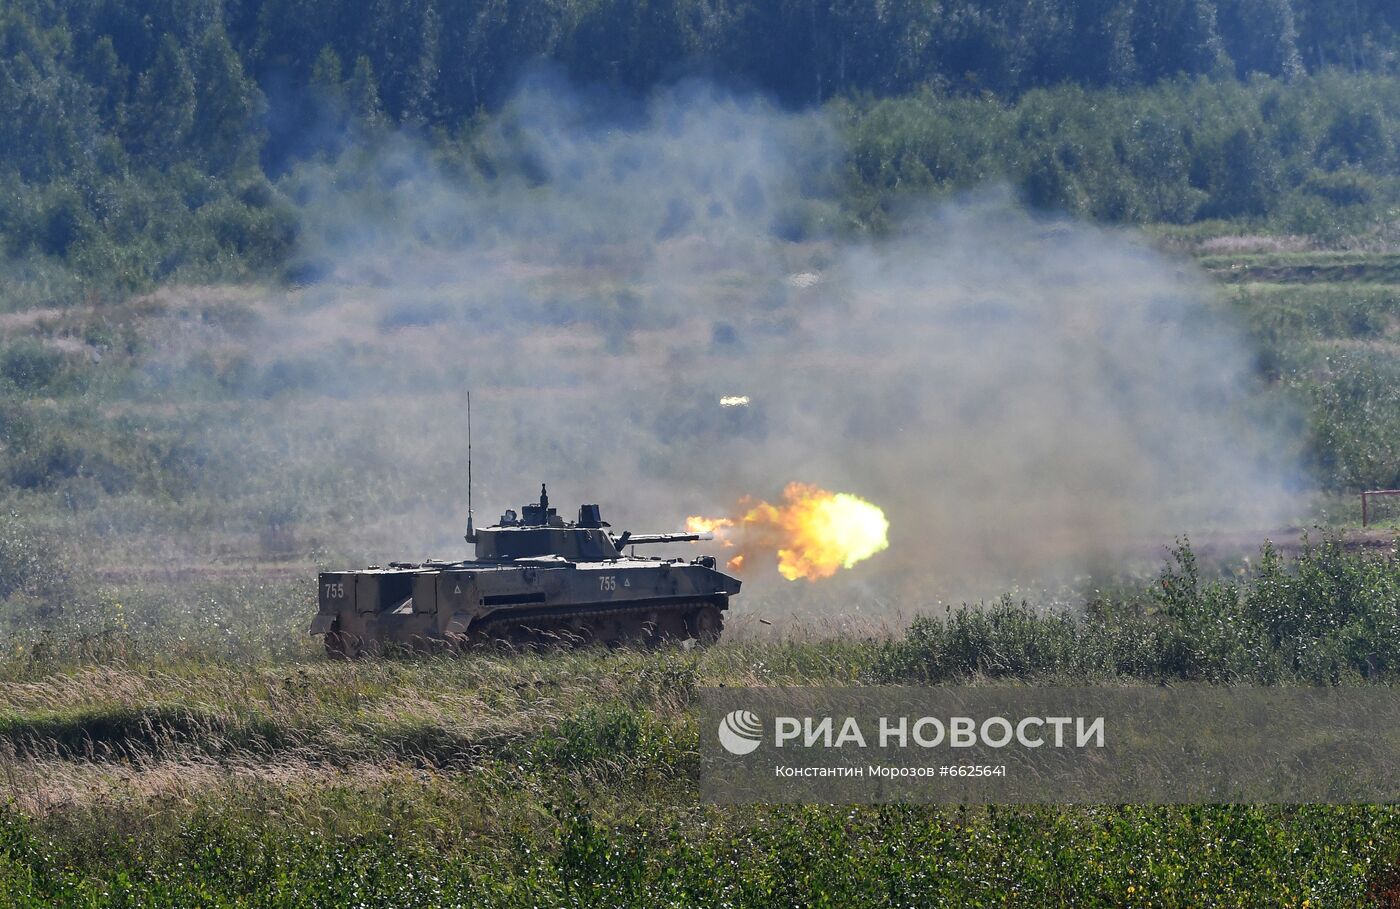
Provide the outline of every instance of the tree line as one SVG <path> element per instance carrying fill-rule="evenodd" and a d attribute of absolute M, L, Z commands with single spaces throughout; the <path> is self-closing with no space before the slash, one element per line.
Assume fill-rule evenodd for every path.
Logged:
<path fill-rule="evenodd" d="M 989 97 L 952 97 L 926 92 L 891 98 L 836 102 L 848 141 L 848 205 L 864 219 L 875 219 L 904 197 L 969 189 L 991 180 L 1010 183 L 1030 206 L 1116 223 L 1188 223 L 1206 220 L 1253 220 L 1268 228 L 1329 239 L 1362 231 L 1400 197 L 1400 81 L 1388 76 L 1351 76 L 1333 71 L 1288 82 L 1277 79 L 1177 80 L 1131 91 L 1061 87 L 1028 92 L 1011 104 Z"/>
<path fill-rule="evenodd" d="M 461 137 L 505 101 L 527 67 L 547 59 L 579 84 L 605 84 L 633 93 L 695 73 L 796 106 L 823 104 L 838 112 L 853 138 L 850 196 L 864 217 L 904 190 L 960 186 L 990 176 L 1013 181 L 1032 203 L 1121 221 L 1269 215 L 1301 188 L 1334 208 L 1385 196 L 1394 164 L 1396 71 L 1400 66 L 1400 4 L 1386 0 L 947 0 L 530 0 L 92 0 L 13 0 L 0 8 L 0 250 L 11 260 L 51 261 L 132 287 L 196 267 L 226 274 L 275 266 L 294 242 L 295 216 L 275 181 L 301 159 L 337 150 L 351 123 L 360 138 L 384 127 Z"/>

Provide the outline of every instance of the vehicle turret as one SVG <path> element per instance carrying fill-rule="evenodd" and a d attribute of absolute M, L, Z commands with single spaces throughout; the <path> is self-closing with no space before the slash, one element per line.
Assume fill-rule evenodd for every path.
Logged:
<path fill-rule="evenodd" d="M 555 557 L 570 561 L 604 561 L 620 559 L 623 548 L 629 545 L 682 542 L 712 539 L 712 534 L 690 533 L 635 534 L 628 531 L 614 537 L 606 528 L 612 526 L 601 519 L 601 508 L 595 504 L 581 505 L 577 521 L 567 522 L 550 506 L 546 486 L 542 484 L 538 503 L 524 505 L 518 514 L 512 509 L 506 511 L 495 525 L 473 532 L 477 562 L 494 562 Z"/>

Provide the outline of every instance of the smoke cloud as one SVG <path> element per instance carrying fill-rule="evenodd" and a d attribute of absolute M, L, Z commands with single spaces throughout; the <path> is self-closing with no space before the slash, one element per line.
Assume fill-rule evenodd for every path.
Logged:
<path fill-rule="evenodd" d="M 241 357 L 245 406 L 203 436 L 231 503 L 302 524 L 337 557 L 371 560 L 465 554 L 467 389 L 472 389 L 477 521 L 534 498 L 543 480 L 562 512 L 595 501 L 617 529 L 678 530 L 687 514 L 724 514 L 744 495 L 774 498 L 791 480 L 854 493 L 883 506 L 890 519 L 890 548 L 835 580 L 802 587 L 759 572 L 747 603 L 819 602 L 829 609 L 915 608 L 939 597 L 983 596 L 1009 582 L 1075 573 L 1101 553 L 1134 546 L 1155 556 L 1172 535 L 1220 528 L 1265 529 L 1288 513 L 1293 475 L 1252 384 L 1247 347 L 1192 266 L 1163 256 L 1129 233 L 1031 215 L 1000 191 L 905 210 L 881 237 L 852 237 L 838 203 L 843 156 L 837 131 L 822 118 L 689 84 L 626 106 L 536 78 L 487 129 L 468 165 L 403 137 L 298 170 L 285 184 L 305 212 L 295 290 L 263 292 L 254 305 L 260 326 L 252 336 L 171 340 L 165 357 Z"/>

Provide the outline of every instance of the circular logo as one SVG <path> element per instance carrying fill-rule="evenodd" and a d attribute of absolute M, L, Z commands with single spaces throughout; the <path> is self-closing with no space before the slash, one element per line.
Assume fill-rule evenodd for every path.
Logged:
<path fill-rule="evenodd" d="M 746 755 L 757 749 L 761 743 L 762 733 L 762 725 L 758 716 L 752 712 L 743 709 L 733 711 L 726 715 L 720 723 L 718 729 L 718 737 L 721 744 L 729 753 L 736 755 Z"/>

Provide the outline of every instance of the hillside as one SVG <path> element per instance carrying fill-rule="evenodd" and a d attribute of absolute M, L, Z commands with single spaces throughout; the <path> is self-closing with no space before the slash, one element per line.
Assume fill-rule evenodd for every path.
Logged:
<path fill-rule="evenodd" d="M 881 230 L 901 199 L 1007 181 L 1031 206 L 1129 223 L 1242 219 L 1335 242 L 1390 241 L 1385 214 L 1397 201 L 1396 12 L 1381 0 L 1335 5 L 1312 0 L 1208 0 L 1148 6 L 1123 2 L 902 4 L 868 7 L 835 4 L 382 2 L 362 13 L 333 3 L 184 1 L 150 5 L 110 1 L 73 7 L 43 0 L 24 0 L 0 10 L 0 118 L 27 126 L 0 137 L 0 249 L 9 261 L 4 306 L 146 289 L 170 281 L 236 280 L 281 275 L 296 257 L 305 214 L 294 175 L 317 160 L 343 160 L 406 131 L 424 138 L 456 168 L 488 181 L 512 173 L 531 180 L 532 162 L 489 138 L 532 78 L 589 87 L 575 115 L 635 119 L 648 94 L 696 78 L 797 110 L 822 106 L 841 131 L 850 157 L 835 179 L 849 227 Z"/>

